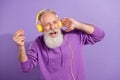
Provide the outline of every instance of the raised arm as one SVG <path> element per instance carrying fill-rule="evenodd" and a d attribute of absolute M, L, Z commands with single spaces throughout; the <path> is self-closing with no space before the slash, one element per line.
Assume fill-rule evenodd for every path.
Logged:
<path fill-rule="evenodd" d="M 61 21 L 63 25 L 64 26 L 68 29 L 65 30 L 68 32 L 74 29 L 76 29 L 86 32 L 88 34 L 92 34 L 94 31 L 94 27 L 92 25 L 79 22 L 71 18 L 63 18 Z"/>
<path fill-rule="evenodd" d="M 24 62 L 27 61 L 28 57 L 27 57 L 24 44 L 25 42 L 24 31 L 23 30 L 19 30 L 15 32 L 13 38 L 13 39 L 16 43 L 18 46 L 18 58 L 20 62 Z"/>
<path fill-rule="evenodd" d="M 65 32 L 66 31 L 67 32 L 71 31 L 75 29 L 80 30 L 81 34 L 80 32 L 80 37 L 82 38 L 80 38 L 82 42 L 82 44 L 93 44 L 97 42 L 102 40 L 103 39 L 105 35 L 104 31 L 90 24 L 82 23 L 75 20 L 71 18 L 63 18 L 61 21 L 63 26 L 67 27 L 66 28 Z"/>

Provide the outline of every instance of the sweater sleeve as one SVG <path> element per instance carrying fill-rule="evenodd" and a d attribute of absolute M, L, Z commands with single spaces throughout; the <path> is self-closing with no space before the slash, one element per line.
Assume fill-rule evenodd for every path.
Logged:
<path fill-rule="evenodd" d="M 89 44 L 93 44 L 100 41 L 104 38 L 105 34 L 103 30 L 99 29 L 98 27 L 94 27 L 94 32 L 91 34 L 86 34 L 85 32 L 81 32 L 80 37 L 81 41 L 83 45 Z"/>
<path fill-rule="evenodd" d="M 23 72 L 29 72 L 30 71 L 37 65 L 38 59 L 37 51 L 35 47 L 35 43 L 34 42 L 32 43 L 31 44 L 29 48 L 29 50 L 27 54 L 28 58 L 28 60 L 24 62 L 20 62 L 20 65 Z"/>

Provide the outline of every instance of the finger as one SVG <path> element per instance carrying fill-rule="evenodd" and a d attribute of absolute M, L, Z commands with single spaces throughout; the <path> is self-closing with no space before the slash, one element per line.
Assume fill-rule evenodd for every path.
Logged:
<path fill-rule="evenodd" d="M 25 42 L 25 40 L 23 39 L 19 39 L 18 42 L 21 43 Z"/>
<path fill-rule="evenodd" d="M 22 36 L 17 38 L 14 40 L 18 41 L 22 40 L 23 41 L 26 39 L 24 38 L 26 37 Z"/>
<path fill-rule="evenodd" d="M 66 24 L 71 24 L 73 22 L 71 20 L 67 18 L 68 19 L 60 21 L 63 22 L 61 23 L 65 25 Z"/>
<path fill-rule="evenodd" d="M 25 31 L 21 29 L 20 28 L 17 32 L 16 30 L 16 33 L 23 32 Z"/>
<path fill-rule="evenodd" d="M 64 25 L 67 25 L 71 23 L 68 21 L 62 21 L 63 26 Z"/>
<path fill-rule="evenodd" d="M 16 41 L 16 44 L 20 45 L 24 45 L 25 41 L 23 40 L 18 40 L 20 41 Z"/>
<path fill-rule="evenodd" d="M 24 36 L 24 30 L 21 29 L 17 31 L 14 33 L 14 37 L 15 36 L 19 33 L 22 33 Z"/>
<path fill-rule="evenodd" d="M 24 35 L 24 31 L 23 30 L 19 30 L 16 34 L 21 33 L 21 35 Z"/>
<path fill-rule="evenodd" d="M 71 21 L 71 18 L 63 18 L 63 21 Z"/>
<path fill-rule="evenodd" d="M 24 36 L 24 33 L 23 32 L 19 32 L 18 34 L 17 32 L 16 38 L 20 36 Z"/>
<path fill-rule="evenodd" d="M 21 36 L 22 37 L 15 38 L 14 41 L 17 42 L 21 41 L 25 41 L 25 37 Z"/>
<path fill-rule="evenodd" d="M 63 17 L 65 18 L 61 19 L 62 22 L 65 22 L 69 19 L 67 17 Z"/>
<path fill-rule="evenodd" d="M 17 38 L 21 36 L 24 36 L 24 33 L 22 32 L 17 33 L 14 37 L 15 38 Z"/>

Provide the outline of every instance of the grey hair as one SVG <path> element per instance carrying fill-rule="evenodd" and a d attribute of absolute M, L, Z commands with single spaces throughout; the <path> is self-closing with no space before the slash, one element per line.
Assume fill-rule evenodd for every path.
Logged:
<path fill-rule="evenodd" d="M 41 21 L 41 19 L 42 15 L 48 12 L 52 13 L 56 15 L 58 17 L 55 11 L 50 9 L 44 9 L 43 12 L 38 15 L 38 20 Z"/>

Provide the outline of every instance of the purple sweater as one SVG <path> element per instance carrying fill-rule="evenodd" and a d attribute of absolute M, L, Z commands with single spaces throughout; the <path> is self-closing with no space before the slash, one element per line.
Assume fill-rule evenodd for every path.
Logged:
<path fill-rule="evenodd" d="M 32 70 L 38 63 L 40 70 L 40 76 L 42 76 L 42 79 L 40 80 L 86 80 L 86 74 L 84 64 L 82 50 L 82 46 L 88 44 L 93 44 L 101 40 L 104 36 L 105 35 L 103 31 L 96 27 L 93 33 L 91 34 L 86 34 L 86 33 L 79 30 L 74 30 L 68 33 L 63 31 L 64 36 L 64 40 L 62 45 L 59 47 L 55 49 L 51 49 L 46 46 L 44 41 L 43 39 L 43 35 L 36 38 L 34 42 L 32 42 L 29 48 L 28 56 L 28 60 L 26 62 L 22 63 L 21 62 L 21 67 L 24 72 L 28 72 Z M 68 39 L 65 39 L 66 38 Z"/>

